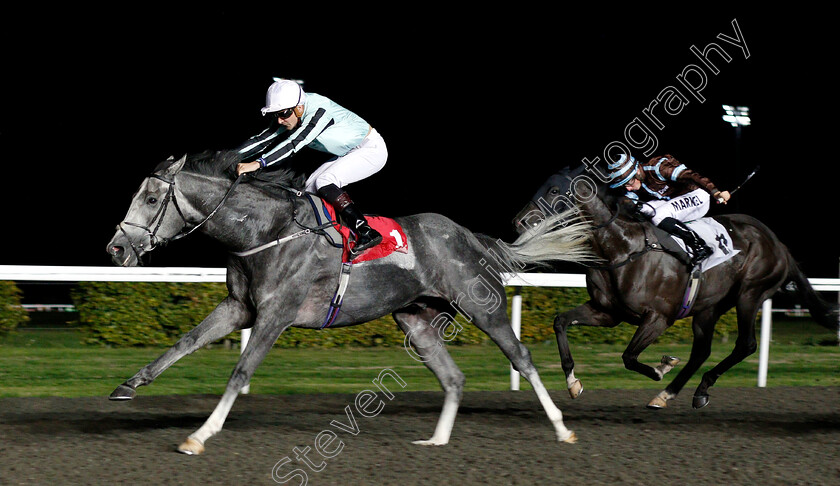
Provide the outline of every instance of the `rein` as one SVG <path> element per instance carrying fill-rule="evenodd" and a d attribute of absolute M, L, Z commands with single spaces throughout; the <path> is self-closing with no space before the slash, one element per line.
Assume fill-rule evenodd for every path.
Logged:
<path fill-rule="evenodd" d="M 187 228 L 190 224 L 184 215 L 178 203 L 175 192 L 175 183 L 174 176 L 171 180 L 157 174 L 149 176 L 168 184 L 168 188 L 161 204 L 148 226 L 138 223 L 123 221 L 116 227 L 125 237 L 142 267 L 140 252 L 144 250 L 148 252 L 190 235 L 202 226 L 214 216 L 226 202 L 247 173 L 242 173 L 235 179 L 222 198 L 210 213 L 194 226 Z M 230 252 L 234 255 L 241 257 L 252 255 L 267 249 L 312 233 L 320 234 L 325 229 L 334 226 L 334 221 L 314 227 L 307 227 L 297 220 L 297 207 L 293 212 L 293 221 L 303 230 L 242 252 Z M 184 224 L 180 232 L 169 238 L 158 237 L 157 233 L 161 226 L 171 202 Z M 149 236 L 150 244 L 147 250 L 142 243 L 136 246 L 122 225 L 132 226 L 142 229 Z M 292 195 L 298 198 L 304 195 L 304 191 L 278 183 L 270 182 L 291 194 L 289 198 L 294 208 L 295 204 Z M 251 174 L 252 177 L 257 178 L 257 174 Z"/>
<path fill-rule="evenodd" d="M 145 231 L 149 237 L 150 241 L 149 252 L 160 246 L 165 246 L 172 241 L 176 241 L 189 235 L 202 226 L 213 217 L 229 198 L 233 191 L 239 184 L 245 174 L 240 174 L 230 186 L 221 200 L 209 214 L 198 223 L 187 230 L 189 224 L 178 203 L 175 193 L 175 178 L 169 180 L 158 174 L 154 174 L 150 176 L 169 185 L 162 203 L 148 226 L 132 222 L 124 221 L 117 225 L 117 229 L 125 236 L 138 260 L 138 264 L 142 266 L 142 260 L 139 252 L 145 249 L 143 245 L 136 246 L 124 229 L 123 225 L 136 227 Z M 158 237 L 157 233 L 163 223 L 170 201 L 184 223 L 184 228 L 178 233 L 170 238 Z M 154 229 L 149 228 L 154 224 Z"/>
<path fill-rule="evenodd" d="M 618 203 L 616 203 L 616 210 L 614 214 L 611 214 L 611 216 L 609 220 L 604 223 L 594 226 L 591 228 L 594 230 L 602 229 L 612 224 L 617 219 L 620 214 L 620 210 L 618 206 Z"/>
<path fill-rule="evenodd" d="M 599 270 L 614 270 L 624 266 L 632 262 L 651 251 L 663 251 L 655 244 L 651 244 L 648 235 L 647 229 L 643 227 L 643 229 L 645 236 L 645 247 L 641 250 L 630 254 L 621 262 L 604 265 L 596 265 L 588 266 L 588 268 Z M 609 226 L 617 220 L 621 212 L 618 201 L 615 205 L 615 212 L 611 214 L 611 217 L 604 223 L 594 226 L 593 230 L 603 229 Z"/>
<path fill-rule="evenodd" d="M 252 255 L 281 244 L 307 235 L 311 233 L 322 234 L 325 229 L 336 226 L 337 222 L 331 221 L 321 225 L 313 227 L 308 227 L 304 225 L 297 220 L 297 208 L 293 212 L 293 220 L 302 230 L 287 236 L 279 238 L 251 249 L 239 252 L 230 252 L 236 256 L 243 257 Z M 283 187 L 299 197 L 303 196 L 303 191 L 295 190 Z"/>
<path fill-rule="evenodd" d="M 290 193 L 289 200 L 294 208 L 293 213 L 293 220 L 302 230 L 287 236 L 278 238 L 277 239 L 245 251 L 237 252 L 231 252 L 234 256 L 242 257 L 249 256 L 284 243 L 307 235 L 311 233 L 319 234 L 323 234 L 323 230 L 337 225 L 333 221 L 314 227 L 308 227 L 297 220 L 298 211 L 291 196 L 292 195 L 298 198 L 304 196 L 304 191 L 270 181 L 273 184 Z"/>

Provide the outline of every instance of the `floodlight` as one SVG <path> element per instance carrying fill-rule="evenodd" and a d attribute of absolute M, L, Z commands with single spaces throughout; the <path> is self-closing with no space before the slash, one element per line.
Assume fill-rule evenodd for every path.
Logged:
<path fill-rule="evenodd" d="M 744 106 L 740 106 L 722 105 L 724 111 L 723 120 L 729 123 L 734 127 L 746 126 L 750 125 L 751 121 L 749 114 L 749 108 Z"/>

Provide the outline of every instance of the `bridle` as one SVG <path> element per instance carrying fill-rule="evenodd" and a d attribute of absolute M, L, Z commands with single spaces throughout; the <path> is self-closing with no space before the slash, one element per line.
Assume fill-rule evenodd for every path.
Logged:
<path fill-rule="evenodd" d="M 617 263 L 612 263 L 604 265 L 587 265 L 589 268 L 599 270 L 614 270 L 624 266 L 634 261 L 643 255 L 651 251 L 662 251 L 659 245 L 650 242 L 651 237 L 649 237 L 647 229 L 643 227 L 645 238 L 645 247 L 641 250 L 627 255 L 626 259 Z M 606 204 L 610 216 L 605 222 L 592 226 L 592 232 L 610 227 L 619 217 L 623 213 L 619 201 L 616 200 L 613 208 Z M 574 180 L 569 176 L 564 174 L 563 176 L 570 181 Z"/>
<path fill-rule="evenodd" d="M 221 200 L 209 214 L 191 228 L 186 228 L 191 224 L 184 215 L 178 203 L 175 192 L 175 178 L 168 179 L 158 174 L 153 174 L 148 177 L 160 180 L 168 185 L 167 191 L 160 206 L 148 225 L 125 221 L 120 223 L 117 228 L 125 237 L 138 260 L 138 264 L 142 266 L 141 251 L 150 252 L 156 248 L 165 246 L 169 243 L 188 236 L 210 220 L 226 202 L 234 190 L 247 174 L 258 180 L 258 171 L 250 173 L 241 173 L 230 186 Z M 329 226 L 333 226 L 332 222 L 312 228 L 306 227 L 296 220 L 297 208 L 293 212 L 294 223 L 305 229 L 288 237 L 279 239 L 245 252 L 233 253 L 238 256 L 247 256 L 307 234 L 321 232 Z M 172 237 L 159 237 L 157 233 L 161 226 L 171 202 L 184 224 L 181 230 Z M 148 236 L 150 241 L 148 249 L 142 244 L 136 245 L 126 232 L 123 225 L 132 226 L 142 229 Z M 292 195 L 298 198 L 304 195 L 304 191 L 271 181 L 271 183 L 290 193 L 290 199 L 293 205 Z"/>
<path fill-rule="evenodd" d="M 138 264 L 142 266 L 141 251 L 151 252 L 158 247 L 166 246 L 170 242 L 178 240 L 191 234 L 211 219 L 227 200 L 233 191 L 240 182 L 245 174 L 239 175 L 226 192 L 222 199 L 210 213 L 198 223 L 188 229 L 190 224 L 184 215 L 178 203 L 175 192 L 175 178 L 168 179 L 158 174 L 151 174 L 150 178 L 158 179 L 168 185 L 167 191 L 157 211 L 149 223 L 145 225 L 139 223 L 124 221 L 117 225 L 117 228 L 125 237 L 138 260 Z M 174 206 L 184 225 L 180 231 L 171 237 L 159 237 L 157 234 L 163 222 L 170 203 Z M 141 243 L 136 245 L 124 229 L 124 225 L 140 228 L 148 235 L 150 243 L 148 249 Z"/>

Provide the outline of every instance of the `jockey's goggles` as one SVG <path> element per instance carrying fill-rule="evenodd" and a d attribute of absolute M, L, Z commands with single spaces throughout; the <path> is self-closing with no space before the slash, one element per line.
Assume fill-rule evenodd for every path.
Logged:
<path fill-rule="evenodd" d="M 294 112 L 294 107 L 290 108 L 289 108 L 270 113 L 268 114 L 278 119 L 282 119 L 284 120 L 289 118 Z"/>

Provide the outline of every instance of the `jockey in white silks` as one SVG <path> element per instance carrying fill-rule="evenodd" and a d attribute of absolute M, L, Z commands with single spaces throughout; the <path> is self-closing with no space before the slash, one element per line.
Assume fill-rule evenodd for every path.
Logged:
<path fill-rule="evenodd" d="M 358 254 L 380 243 L 383 237 L 370 226 L 362 213 L 343 188 L 347 185 L 366 178 L 379 171 L 386 163 L 388 152 L 383 138 L 362 118 L 324 96 L 313 93 L 305 93 L 300 85 L 292 80 L 275 78 L 266 95 L 266 106 L 261 109 L 263 115 L 267 115 L 277 120 L 277 127 L 273 124 L 266 130 L 250 139 L 237 150 L 242 158 L 257 157 L 255 161 L 240 163 L 237 167 L 237 174 L 254 171 L 288 159 L 305 146 L 334 155 L 307 178 L 305 190 L 318 195 L 334 206 L 354 232 L 356 238 L 352 253 Z"/>
<path fill-rule="evenodd" d="M 695 265 L 712 254 L 713 250 L 692 230 L 684 222 L 698 219 L 706 215 L 710 207 L 710 200 L 713 199 L 719 203 L 726 204 L 730 197 L 729 191 L 719 191 L 709 179 L 688 168 L 670 155 L 654 157 L 645 165 L 639 164 L 634 157 L 623 153 L 618 161 L 609 164 L 612 189 L 623 186 L 627 191 L 627 198 L 644 201 L 640 206 L 640 212 L 649 218 L 658 227 L 682 239 L 691 251 L 692 257 L 691 264 Z"/>

